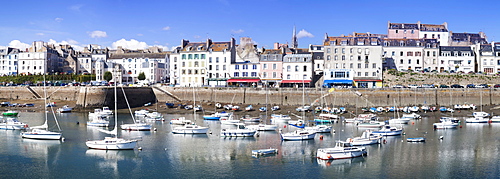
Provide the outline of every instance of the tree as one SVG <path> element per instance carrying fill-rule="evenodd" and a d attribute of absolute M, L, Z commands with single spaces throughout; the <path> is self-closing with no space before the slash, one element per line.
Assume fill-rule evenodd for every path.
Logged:
<path fill-rule="evenodd" d="M 103 79 L 109 82 L 113 77 L 112 73 L 108 71 L 107 70 L 104 74 L 103 78 L 105 78 Z"/>
<path fill-rule="evenodd" d="M 145 74 L 146 73 L 143 72 L 139 73 L 138 78 L 138 80 L 145 80 L 146 78 Z"/>

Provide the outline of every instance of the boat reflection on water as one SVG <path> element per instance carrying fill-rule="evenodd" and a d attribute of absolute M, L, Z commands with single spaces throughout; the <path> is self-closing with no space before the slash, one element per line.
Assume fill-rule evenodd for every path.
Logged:
<path fill-rule="evenodd" d="M 99 169 L 103 172 L 110 173 L 107 171 L 111 170 L 115 177 L 120 178 L 119 165 L 123 165 L 124 168 L 128 168 L 130 166 L 140 166 L 142 159 L 138 155 L 137 151 L 133 150 L 102 150 L 90 149 L 85 151 L 85 155 L 88 157 L 93 157 L 101 160 L 96 162 Z M 120 176 L 123 177 L 125 176 Z"/>
<path fill-rule="evenodd" d="M 32 139 L 22 138 L 22 140 L 20 144 L 26 153 L 25 155 L 36 158 L 46 158 L 54 152 L 54 154 L 59 153 L 56 151 L 58 151 L 62 142 L 59 140 L 42 140 Z"/>
<path fill-rule="evenodd" d="M 318 158 L 317 159 L 317 164 L 324 168 L 338 168 L 339 170 L 344 168 L 345 167 L 351 167 L 351 165 L 359 164 L 363 164 L 365 162 L 365 158 L 363 157 L 358 157 L 354 158 L 345 159 L 331 160 L 322 160 Z"/>

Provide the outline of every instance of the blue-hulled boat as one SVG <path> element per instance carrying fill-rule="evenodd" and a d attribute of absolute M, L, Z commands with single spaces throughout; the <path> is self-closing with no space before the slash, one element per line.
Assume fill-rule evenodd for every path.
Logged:
<path fill-rule="evenodd" d="M 407 142 L 425 142 L 425 138 L 423 137 L 419 137 L 415 138 L 407 138 Z"/>

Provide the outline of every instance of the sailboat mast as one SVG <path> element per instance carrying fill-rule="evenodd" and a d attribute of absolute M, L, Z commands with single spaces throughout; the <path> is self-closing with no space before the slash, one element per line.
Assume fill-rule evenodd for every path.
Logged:
<path fill-rule="evenodd" d="M 114 132 L 113 130 L 115 136 L 117 136 L 117 130 L 118 126 L 117 119 L 118 114 L 117 111 L 117 80 L 118 82 L 117 77 L 118 79 L 117 74 L 118 71 L 115 67 L 115 72 L 114 76 L 115 74 L 114 81 L 114 104 L 115 102 L 114 106 L 115 114 L 114 116 L 115 120 L 115 125 Z"/>
<path fill-rule="evenodd" d="M 44 86 L 43 91 L 44 89 L 44 106 L 45 120 L 45 124 L 43 125 L 47 125 L 47 128 L 46 128 L 48 131 L 48 123 L 47 119 L 48 121 L 47 106 L 47 98 L 46 87 L 45 74 L 43 75 L 43 79 L 44 83 L 43 81 Z"/>

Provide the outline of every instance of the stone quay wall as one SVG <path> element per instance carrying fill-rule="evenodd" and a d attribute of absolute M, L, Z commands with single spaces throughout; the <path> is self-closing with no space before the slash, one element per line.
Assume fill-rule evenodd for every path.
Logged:
<path fill-rule="evenodd" d="M 271 105 L 300 105 L 304 104 L 309 105 L 314 102 L 337 106 L 365 107 L 380 106 L 410 106 L 415 105 L 419 106 L 424 104 L 436 106 L 448 106 L 456 104 L 497 105 L 500 104 L 500 89 L 489 88 L 481 89 L 459 88 L 461 89 L 449 88 L 420 88 L 414 89 L 406 88 L 402 89 L 394 88 L 372 89 L 336 89 L 329 94 L 328 89 L 306 88 L 304 91 L 300 88 L 291 89 L 289 88 L 272 88 L 267 90 L 260 88 L 195 88 L 196 101 L 205 103 L 210 102 L 217 102 L 225 104 L 248 104 L 259 105 L 266 104 L 266 92 L 267 94 L 267 103 Z M 170 92 L 184 101 L 193 101 L 193 88 L 161 87 L 165 90 Z M 175 102 L 173 99 L 163 94 L 156 93 L 160 102 Z"/>
<path fill-rule="evenodd" d="M 500 90 L 494 88 L 476 89 L 462 88 L 458 89 L 446 88 L 435 88 L 431 89 L 425 88 L 411 89 L 407 88 L 401 89 L 390 88 L 376 89 L 336 89 L 329 94 L 328 89 L 312 88 L 300 89 L 302 88 L 272 88 L 268 89 L 258 88 L 194 88 L 169 87 L 163 86 L 158 88 L 160 88 L 171 93 L 181 99 L 185 103 L 192 103 L 193 99 L 193 90 L 197 102 L 210 103 L 218 102 L 224 104 L 243 104 L 262 105 L 266 104 L 266 95 L 268 105 L 290 105 L 299 106 L 304 104 L 309 105 L 314 102 L 337 106 L 353 107 L 392 106 L 428 105 L 443 106 L 449 106 L 455 104 L 500 105 Z M 114 88 L 110 87 L 72 87 L 46 87 L 47 96 L 52 100 L 71 101 L 76 101 L 76 108 L 80 108 L 91 109 L 97 107 L 107 106 L 114 107 Z M 159 90 L 155 90 L 150 87 L 124 87 L 125 94 L 131 107 L 139 107 L 149 102 L 154 103 L 157 99 L 161 106 L 166 102 L 179 103 L 171 97 Z M 35 98 L 27 87 L 0 87 L 0 101 L 28 100 L 43 100 L 43 98 Z M 127 108 L 127 104 L 123 95 L 122 88 L 117 88 L 118 104 L 118 109 Z M 43 97 L 44 93 L 43 87 L 29 87 L 34 91 Z"/>

